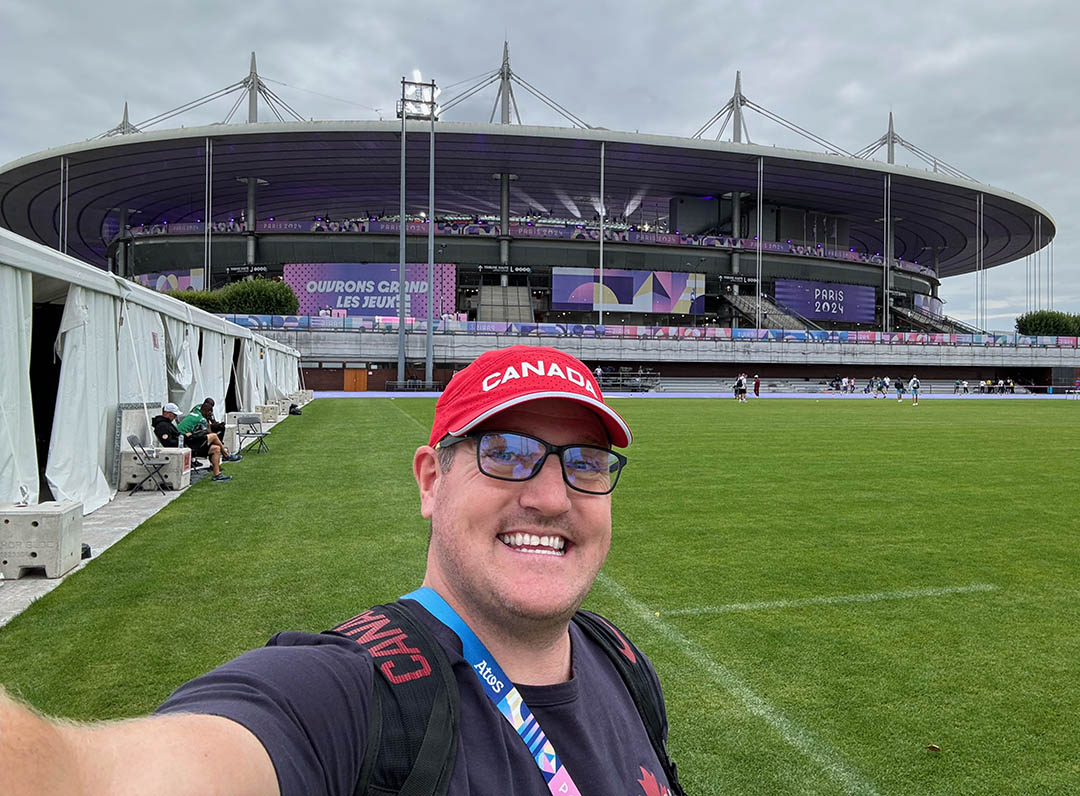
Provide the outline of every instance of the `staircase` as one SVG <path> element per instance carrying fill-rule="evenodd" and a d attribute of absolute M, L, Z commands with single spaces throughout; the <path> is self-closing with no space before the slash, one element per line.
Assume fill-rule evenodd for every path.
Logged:
<path fill-rule="evenodd" d="M 481 286 L 477 308 L 477 321 L 532 323 L 535 319 L 529 287 L 524 286 Z"/>
<path fill-rule="evenodd" d="M 760 301 L 762 317 L 762 328 L 797 330 L 819 329 L 819 327 L 781 308 L 766 296 L 761 296 Z M 730 304 L 745 318 L 754 326 L 757 322 L 757 311 L 759 296 L 746 296 L 726 293 L 722 296 Z"/>
<path fill-rule="evenodd" d="M 931 315 L 920 310 L 896 306 L 891 306 L 890 311 L 895 315 L 906 319 L 919 330 L 950 334 L 983 334 L 983 331 L 956 319 L 945 316 L 939 316 Z"/>

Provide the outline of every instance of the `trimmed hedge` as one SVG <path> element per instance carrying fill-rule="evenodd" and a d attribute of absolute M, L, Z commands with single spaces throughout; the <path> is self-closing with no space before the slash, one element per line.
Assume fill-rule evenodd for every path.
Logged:
<path fill-rule="evenodd" d="M 187 290 L 172 290 L 166 292 L 167 295 L 190 304 L 198 308 L 211 313 L 222 313 L 220 291 L 209 291 L 205 290 L 201 291 Z"/>
<path fill-rule="evenodd" d="M 236 281 L 219 290 L 223 307 L 222 312 L 236 314 L 295 315 L 299 307 L 299 302 L 291 287 L 286 282 L 263 279 Z"/>
<path fill-rule="evenodd" d="M 258 279 L 233 282 L 216 291 L 169 291 L 169 295 L 212 313 L 240 314 L 296 315 L 299 307 L 299 302 L 291 287 L 286 282 L 263 279 Z"/>
<path fill-rule="evenodd" d="M 1080 336 L 1080 314 L 1069 313 L 1047 310 L 1039 310 L 1019 316 L 1016 320 L 1016 329 L 1018 333 L 1026 335 L 1059 336 Z"/>

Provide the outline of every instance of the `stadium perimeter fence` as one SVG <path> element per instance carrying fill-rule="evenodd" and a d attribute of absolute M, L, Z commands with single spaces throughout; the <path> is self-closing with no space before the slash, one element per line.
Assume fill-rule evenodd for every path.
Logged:
<path fill-rule="evenodd" d="M 450 320 L 436 319 L 432 325 L 432 333 L 443 335 L 496 335 L 516 337 L 561 338 L 573 337 L 588 338 L 637 339 L 724 340 L 754 342 L 793 342 L 835 344 L 964 346 L 973 347 L 1047 348 L 1077 349 L 1080 338 L 1073 336 L 1036 336 L 1002 333 L 967 334 L 949 333 L 818 330 L 752 329 L 705 326 L 662 326 L 562 323 L 530 323 Z M 395 316 L 344 316 L 221 315 L 227 320 L 250 329 L 265 330 L 389 333 L 398 333 L 399 319 Z M 427 320 L 420 318 L 405 318 L 405 331 L 412 333 L 427 333 Z"/>

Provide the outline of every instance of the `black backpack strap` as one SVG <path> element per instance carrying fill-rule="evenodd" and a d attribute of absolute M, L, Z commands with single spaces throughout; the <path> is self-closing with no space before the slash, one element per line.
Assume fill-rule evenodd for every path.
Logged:
<path fill-rule="evenodd" d="M 605 619 L 590 611 L 580 611 L 572 618 L 575 624 L 606 653 L 623 680 L 638 710 L 650 741 L 667 778 L 673 796 L 685 796 L 685 792 L 678 781 L 677 766 L 668 754 L 666 745 L 667 723 L 662 693 L 650 665 L 644 656 L 621 632 Z"/>
<path fill-rule="evenodd" d="M 459 692 L 449 663 L 439 643 L 401 602 L 374 607 L 328 632 L 352 639 L 369 651 L 375 669 L 367 743 L 354 796 L 446 796 L 455 759 L 458 740 Z"/>

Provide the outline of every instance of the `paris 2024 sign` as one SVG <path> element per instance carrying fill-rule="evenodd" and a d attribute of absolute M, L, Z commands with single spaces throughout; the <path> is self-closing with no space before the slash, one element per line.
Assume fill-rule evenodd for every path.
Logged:
<path fill-rule="evenodd" d="M 782 309 L 787 308 L 807 319 L 838 321 L 857 323 L 875 323 L 876 289 L 870 286 L 777 279 L 775 285 L 775 301 Z"/>

